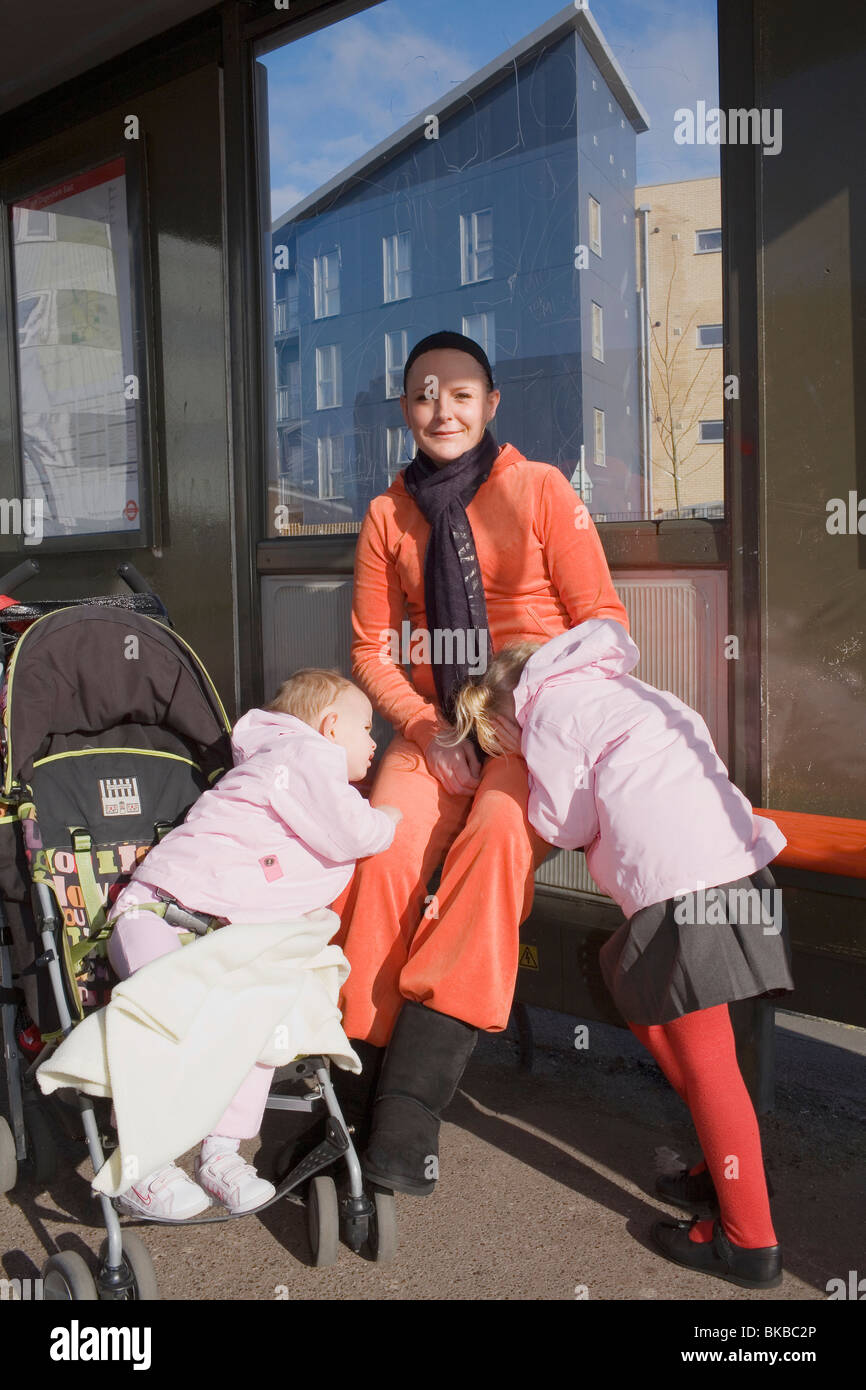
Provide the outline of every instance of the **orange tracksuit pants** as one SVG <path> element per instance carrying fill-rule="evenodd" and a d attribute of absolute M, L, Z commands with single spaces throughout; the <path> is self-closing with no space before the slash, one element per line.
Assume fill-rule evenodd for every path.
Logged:
<path fill-rule="evenodd" d="M 387 1043 L 404 999 L 415 1000 L 485 1031 L 501 1031 L 507 1026 L 518 968 L 519 927 L 529 914 L 534 892 L 534 873 L 551 849 L 527 821 L 528 785 L 526 763 L 518 756 L 486 758 L 475 794 L 450 794 L 432 774 L 419 747 L 397 733 L 385 752 L 369 799 L 373 806 L 394 805 L 404 813 L 389 850 L 359 861 L 350 884 L 332 905 L 342 922 L 336 940 L 352 965 L 340 999 L 347 1036 L 381 1046 Z M 425 904 L 428 881 L 441 863 L 442 875 L 435 897 Z"/>

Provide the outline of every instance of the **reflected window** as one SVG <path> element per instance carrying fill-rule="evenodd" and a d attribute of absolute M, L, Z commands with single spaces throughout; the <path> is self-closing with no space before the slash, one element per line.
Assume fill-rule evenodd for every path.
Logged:
<path fill-rule="evenodd" d="M 603 311 L 601 306 L 593 300 L 592 307 L 592 356 L 600 361 L 604 361 L 603 326 Z"/>
<path fill-rule="evenodd" d="M 414 455 L 414 441 L 410 430 L 406 427 L 387 428 L 387 450 L 388 484 L 392 483 L 397 474 L 410 463 Z"/>
<path fill-rule="evenodd" d="M 277 393 L 277 419 L 280 424 L 300 421 L 300 373 L 298 360 L 289 360 L 278 365 L 278 372 L 285 376 L 285 381 L 279 383 Z"/>
<path fill-rule="evenodd" d="M 140 414 L 145 380 L 141 329 L 136 330 L 125 159 L 117 158 L 9 206 L 14 284 L 23 487 L 22 512 L 39 516 L 39 539 L 114 535 L 140 544 L 146 523 Z"/>
<path fill-rule="evenodd" d="M 387 398 L 399 397 L 402 393 L 402 383 L 403 371 L 408 354 L 408 336 L 406 330 L 396 330 L 385 334 L 386 390 Z"/>
<path fill-rule="evenodd" d="M 721 228 L 705 230 L 697 230 L 696 235 L 696 253 L 705 253 L 720 252 L 722 248 L 722 235 Z"/>
<path fill-rule="evenodd" d="M 697 347 L 702 348 L 719 348 L 723 346 L 723 324 L 698 325 L 697 334 Z"/>
<path fill-rule="evenodd" d="M 493 242 L 492 209 L 486 209 L 461 215 L 460 222 L 461 246 L 461 282 L 465 284 L 493 278 Z"/>
<path fill-rule="evenodd" d="M 340 314 L 340 277 L 339 248 L 314 258 L 314 312 L 317 319 Z"/>
<path fill-rule="evenodd" d="M 323 499 L 336 499 L 344 497 L 344 438 L 340 435 L 319 436 L 318 442 L 318 473 L 319 497 Z"/>
<path fill-rule="evenodd" d="M 594 407 L 593 413 L 594 421 L 594 463 L 596 467 L 606 467 L 605 434 L 605 415 L 603 410 Z"/>
<path fill-rule="evenodd" d="M 316 348 L 316 375 L 317 409 L 334 408 L 342 404 L 341 352 L 339 343 Z"/>
<path fill-rule="evenodd" d="M 297 275 L 288 274 L 283 277 L 282 284 L 275 284 L 274 291 L 274 310 L 275 337 L 278 341 L 295 332 L 298 326 L 298 294 Z"/>
<path fill-rule="evenodd" d="M 601 205 L 595 198 L 589 195 L 589 220 L 590 250 L 595 254 L 601 257 Z"/>
<path fill-rule="evenodd" d="M 51 240 L 56 240 L 56 222 L 50 213 L 43 209 L 27 209 L 22 220 L 20 241 Z"/>
<path fill-rule="evenodd" d="M 472 339 L 482 347 L 492 367 L 495 365 L 495 314 L 491 311 L 462 317 L 462 331 L 464 335 Z"/>
<path fill-rule="evenodd" d="M 411 236 L 407 231 L 383 237 L 382 242 L 383 252 L 384 302 L 394 302 L 411 296 Z"/>

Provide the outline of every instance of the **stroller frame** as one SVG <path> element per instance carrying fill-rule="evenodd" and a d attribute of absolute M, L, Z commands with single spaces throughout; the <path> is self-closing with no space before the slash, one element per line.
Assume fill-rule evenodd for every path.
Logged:
<path fill-rule="evenodd" d="M 303 1082 L 309 1093 L 293 1095 L 269 1094 L 265 1109 L 311 1113 L 319 1102 L 326 1107 L 325 1137 L 283 1176 L 271 1198 L 246 1212 L 213 1214 L 183 1219 L 140 1215 L 121 1222 L 115 1198 L 98 1194 L 106 1235 L 95 1280 L 81 1256 L 68 1251 L 49 1257 L 43 1272 L 44 1297 L 54 1299 L 134 1300 L 159 1298 L 152 1264 L 143 1243 L 126 1233 L 131 1225 L 150 1224 L 185 1226 L 220 1223 L 259 1213 L 283 1198 L 300 1201 L 298 1189 L 308 1182 L 307 1225 L 315 1265 L 321 1267 L 336 1261 L 341 1236 L 356 1254 L 366 1246 L 372 1259 L 382 1264 L 392 1258 L 397 1245 L 393 1192 L 374 1188 L 372 1199 L 365 1189 L 360 1161 L 333 1087 L 327 1061 L 323 1056 L 308 1056 L 289 1063 L 290 1080 Z M 49 1039 L 36 1058 L 24 1068 L 16 1035 L 16 1015 L 21 993 L 14 984 L 8 923 L 0 899 L 0 1007 L 12 1130 L 0 1115 L 0 1192 L 9 1191 L 17 1179 L 17 1168 L 40 1143 L 28 1134 L 24 1093 L 33 1091 L 37 1069 L 75 1026 L 66 988 L 76 989 L 74 978 L 65 982 L 60 946 L 64 924 L 51 888 L 38 880 L 30 884 L 41 951 L 33 965 L 46 971 L 60 1024 L 59 1036 Z M 95 1173 L 105 1164 L 105 1152 L 92 1096 L 75 1090 L 87 1150 Z M 117 571 L 136 595 L 146 596 L 150 602 L 134 605 L 140 611 L 155 611 L 171 627 L 167 612 L 132 565 L 124 564 Z M 35 561 L 28 561 L 0 580 L 0 592 L 38 570 Z M 347 1167 L 347 1188 L 339 1198 L 334 1179 L 323 1171 L 342 1160 Z M 184 912 L 185 925 L 203 935 L 209 919 L 200 914 Z M 38 604 L 41 615 L 71 606 L 60 602 Z M 10 618 L 35 615 L 34 607 L 6 609 Z M 86 602 L 97 606 L 107 601 L 96 598 Z"/>

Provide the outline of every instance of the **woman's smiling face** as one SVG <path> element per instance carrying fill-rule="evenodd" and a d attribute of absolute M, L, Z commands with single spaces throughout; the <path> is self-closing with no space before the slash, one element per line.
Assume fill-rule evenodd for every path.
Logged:
<path fill-rule="evenodd" d="M 490 420 L 494 417 L 500 398 L 499 390 L 490 390 L 485 372 L 480 363 L 468 353 L 454 348 L 437 348 L 424 353 L 413 362 L 407 378 L 407 393 L 400 398 L 405 421 L 411 430 L 417 446 L 442 468 L 479 443 Z"/>

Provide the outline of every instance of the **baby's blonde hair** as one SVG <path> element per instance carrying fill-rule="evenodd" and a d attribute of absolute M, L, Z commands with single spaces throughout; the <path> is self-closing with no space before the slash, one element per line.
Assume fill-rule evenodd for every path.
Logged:
<path fill-rule="evenodd" d="M 509 697 L 518 683 L 524 667 L 531 656 L 544 643 L 524 641 L 505 648 L 492 658 L 485 673 L 464 684 L 456 694 L 454 702 L 453 730 L 436 735 L 435 741 L 445 747 L 454 746 L 474 734 L 483 751 L 493 756 L 504 755 L 504 750 L 497 739 L 491 717 L 512 713 Z"/>
<path fill-rule="evenodd" d="M 312 726 L 321 711 L 334 701 L 343 690 L 356 688 L 352 682 L 333 669 L 305 668 L 296 672 L 282 683 L 275 697 L 264 709 L 289 714 Z"/>

